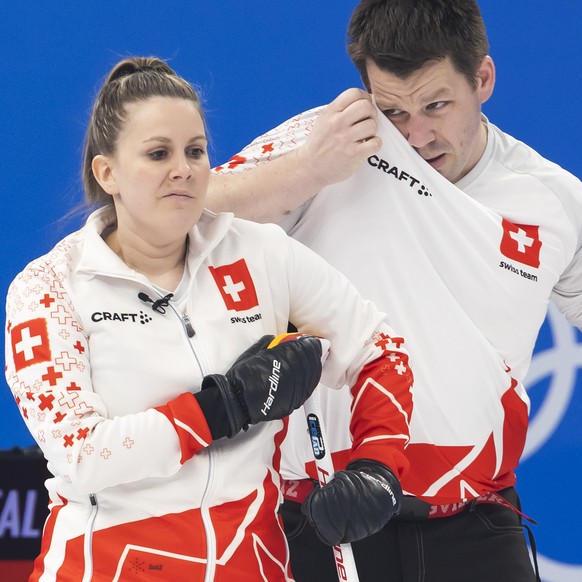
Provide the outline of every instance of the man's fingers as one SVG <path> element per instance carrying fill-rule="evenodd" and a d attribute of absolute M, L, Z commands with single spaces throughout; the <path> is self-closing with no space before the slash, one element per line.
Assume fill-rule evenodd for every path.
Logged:
<path fill-rule="evenodd" d="M 377 129 L 377 109 L 368 99 L 353 102 L 345 109 L 341 111 L 335 111 L 331 109 L 327 109 L 322 112 L 320 117 L 317 121 L 314 132 L 323 132 L 324 135 L 333 136 L 337 144 L 355 143 L 372 138 L 376 135 Z"/>
<path fill-rule="evenodd" d="M 368 119 L 360 121 L 350 127 L 349 131 L 350 133 L 350 140 L 356 143 L 372 139 L 372 138 L 376 137 L 377 128 L 377 124 L 376 120 Z"/>
<path fill-rule="evenodd" d="M 379 151 L 382 145 L 382 140 L 378 135 L 373 137 L 362 141 L 357 145 L 358 151 L 358 156 L 362 158 L 367 158 L 373 155 Z"/>
<path fill-rule="evenodd" d="M 345 91 L 321 112 L 304 146 L 298 150 L 312 169 L 322 187 L 344 180 L 351 175 L 364 160 L 378 151 L 382 140 L 376 135 L 378 111 L 372 101 L 371 95 L 362 90 L 353 88 Z"/>
<path fill-rule="evenodd" d="M 376 120 L 377 118 L 378 111 L 376 107 L 369 98 L 364 99 L 360 99 L 351 103 L 341 112 L 341 116 L 345 119 L 347 123 L 355 124 L 364 120 Z"/>
<path fill-rule="evenodd" d="M 372 104 L 372 98 L 370 94 L 362 89 L 355 88 L 351 88 L 346 90 L 339 95 L 328 105 L 326 109 L 332 112 L 342 112 L 349 108 L 352 105 L 359 102 L 366 102 Z"/>

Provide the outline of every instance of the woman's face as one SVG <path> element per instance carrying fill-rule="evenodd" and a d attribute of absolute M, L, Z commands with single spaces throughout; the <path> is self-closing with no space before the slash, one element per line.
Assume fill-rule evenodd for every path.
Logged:
<path fill-rule="evenodd" d="M 210 172 L 204 124 L 200 113 L 195 103 L 186 99 L 166 97 L 153 97 L 126 106 L 127 118 L 117 140 L 115 153 L 111 156 L 97 155 L 93 161 L 93 171 L 102 188 L 113 197 L 117 216 L 117 228 L 119 233 L 130 233 L 155 245 L 169 244 L 183 238 L 199 219 L 204 206 Z"/>

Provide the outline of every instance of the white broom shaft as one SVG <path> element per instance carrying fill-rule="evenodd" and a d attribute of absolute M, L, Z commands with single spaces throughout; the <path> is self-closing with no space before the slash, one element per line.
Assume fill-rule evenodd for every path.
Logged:
<path fill-rule="evenodd" d="M 333 478 L 334 470 L 332 457 L 326 446 L 326 437 L 323 423 L 319 398 L 319 387 L 314 392 L 304 405 L 307 423 L 318 476 L 319 483 L 322 487 Z M 344 543 L 333 547 L 334 555 L 338 576 L 340 582 L 359 582 L 358 574 L 352 549 L 350 544 Z"/>

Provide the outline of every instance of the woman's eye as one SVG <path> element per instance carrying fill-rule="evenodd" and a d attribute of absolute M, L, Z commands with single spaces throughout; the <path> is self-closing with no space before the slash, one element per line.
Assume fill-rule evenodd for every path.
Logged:
<path fill-rule="evenodd" d="M 205 151 L 203 148 L 199 147 L 194 147 L 190 149 L 188 153 L 191 157 L 195 159 L 199 159 L 203 157 L 205 155 Z"/>
<path fill-rule="evenodd" d="M 164 159 L 167 155 L 167 152 L 164 150 L 156 150 L 148 154 L 151 159 L 156 160 L 160 160 Z"/>

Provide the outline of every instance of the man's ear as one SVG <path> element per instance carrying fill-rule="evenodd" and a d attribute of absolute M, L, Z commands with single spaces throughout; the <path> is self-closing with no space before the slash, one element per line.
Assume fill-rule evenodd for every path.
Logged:
<path fill-rule="evenodd" d="M 118 194 L 119 190 L 115 179 L 113 173 L 109 157 L 99 154 L 94 157 L 91 165 L 93 174 L 95 179 L 106 193 L 112 195 Z"/>
<path fill-rule="evenodd" d="M 487 55 L 483 60 L 477 72 L 477 77 L 480 81 L 477 90 L 479 94 L 480 102 L 483 103 L 487 101 L 491 96 L 494 90 L 496 74 L 493 59 Z"/>

